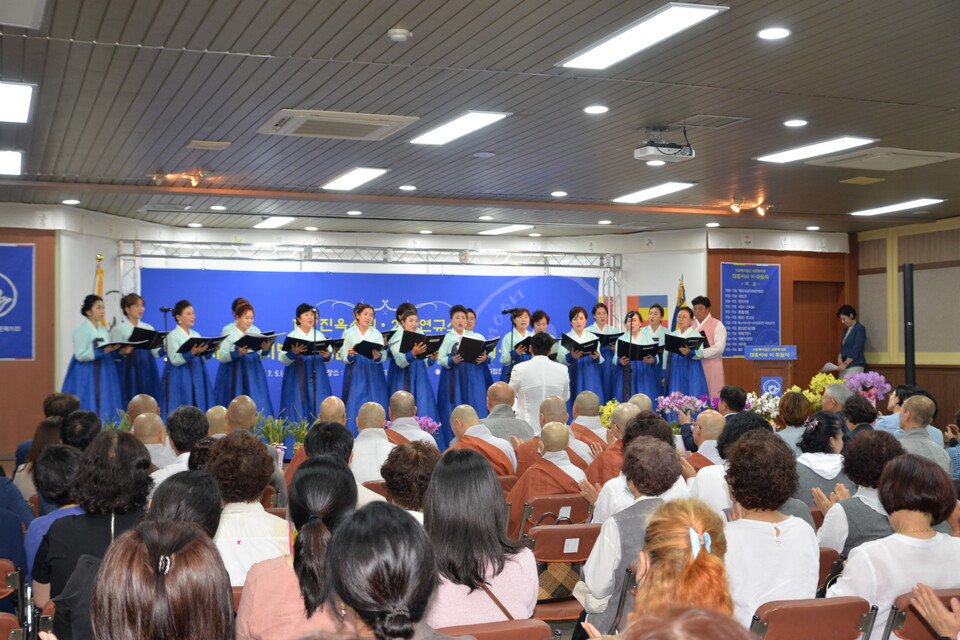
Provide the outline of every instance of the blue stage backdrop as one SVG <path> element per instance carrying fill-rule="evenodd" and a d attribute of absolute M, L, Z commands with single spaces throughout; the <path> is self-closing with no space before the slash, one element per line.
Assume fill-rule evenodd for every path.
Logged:
<path fill-rule="evenodd" d="M 574 304 L 590 308 L 598 298 L 598 279 L 551 276 L 526 276 L 522 277 L 221 271 L 166 269 L 142 269 L 141 274 L 142 294 L 146 302 L 144 320 L 160 330 L 165 326 L 159 306 L 173 307 L 179 299 L 189 299 L 194 306 L 197 318 L 194 329 L 204 336 L 220 335 L 222 328 L 233 320 L 230 310 L 231 301 L 238 296 L 246 297 L 256 309 L 255 325 L 262 331 L 292 332 L 296 305 L 305 301 L 319 309 L 319 330 L 328 337 L 339 338 L 352 321 L 352 310 L 355 303 L 361 301 L 372 305 L 376 311 L 377 330 L 386 331 L 396 328 L 395 313 L 398 304 L 408 301 L 417 305 L 422 330 L 427 334 L 444 333 L 448 330 L 449 308 L 457 303 L 472 308 L 478 313 L 475 330 L 488 338 L 502 336 L 511 329 L 510 317 L 500 311 L 519 306 L 545 310 L 552 319 L 548 330 L 555 336 L 569 330 L 568 311 Z M 276 343 L 271 354 L 264 362 L 273 401 L 278 404 L 284 370 Z M 333 392 L 339 396 L 342 388 L 343 362 L 338 359 L 327 366 Z M 499 353 L 495 353 L 491 369 L 495 381 L 499 373 Z M 208 364 L 211 380 L 215 377 L 217 364 L 215 357 Z M 440 366 L 433 366 L 435 391 Z M 176 325 L 171 314 L 166 328 L 171 329 Z"/>
<path fill-rule="evenodd" d="M 20 245 L 0 244 L 0 360 L 33 360 L 35 356 L 34 351 L 34 330 L 35 246 L 31 244 Z"/>

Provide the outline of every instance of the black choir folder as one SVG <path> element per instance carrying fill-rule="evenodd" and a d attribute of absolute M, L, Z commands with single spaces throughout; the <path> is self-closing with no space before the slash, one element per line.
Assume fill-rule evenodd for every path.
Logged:
<path fill-rule="evenodd" d="M 246 347 L 252 351 L 260 351 L 263 342 L 275 340 L 280 337 L 271 331 L 259 334 L 247 332 L 239 339 L 235 342 L 235 347 L 238 348 Z"/>
<path fill-rule="evenodd" d="M 464 362 L 471 363 L 476 363 L 477 359 L 484 353 L 488 353 L 494 349 L 500 340 L 496 338 L 490 340 L 476 339 L 465 336 L 461 338 L 459 345 L 458 353 L 462 358 Z"/>
<path fill-rule="evenodd" d="M 398 330 L 391 330 L 389 331 L 385 331 L 380 334 L 383 336 L 383 345 L 387 345 L 392 337 Z"/>
<path fill-rule="evenodd" d="M 646 344 L 634 344 L 623 341 L 618 341 L 617 346 L 617 358 L 627 357 L 631 360 L 641 360 L 647 356 L 651 356 L 655 357 L 661 352 L 661 348 L 658 343 Z"/>
<path fill-rule="evenodd" d="M 624 335 L 623 332 L 611 334 L 604 334 L 596 333 L 591 331 L 589 332 L 596 336 L 598 340 L 601 347 L 610 347 L 616 342 L 617 342 L 620 336 Z"/>
<path fill-rule="evenodd" d="M 135 327 L 129 339 L 130 343 L 135 343 L 135 348 L 142 349 L 154 349 L 162 347 L 165 339 L 169 332 L 163 332 L 147 329 L 140 327 Z M 145 341 L 145 344 L 139 344 Z"/>
<path fill-rule="evenodd" d="M 136 342 L 130 341 L 124 342 L 115 342 L 103 344 L 97 348 L 104 349 L 111 347 L 115 347 L 122 348 L 126 347 L 131 346 L 135 348 L 143 348 L 141 345 L 147 344 L 147 341 L 140 341 Z"/>
<path fill-rule="evenodd" d="M 201 345 L 205 345 L 209 347 L 205 353 L 208 353 L 213 350 L 219 348 L 220 344 L 225 338 L 227 336 L 221 336 L 217 337 L 192 337 L 185 341 L 178 350 L 177 353 L 182 354 L 189 352 L 194 346 Z"/>
<path fill-rule="evenodd" d="M 385 348 L 383 344 L 362 340 L 362 341 L 353 345 L 353 348 L 357 354 L 362 355 L 373 360 L 373 351 L 377 351 L 382 353 Z"/>
<path fill-rule="evenodd" d="M 417 356 L 418 359 L 425 359 L 430 355 L 438 351 L 445 337 L 445 334 L 431 335 L 426 335 L 416 332 L 404 331 L 401 340 L 399 349 L 400 353 L 407 353 L 419 343 L 424 343 L 428 346 L 425 352 Z"/>
<path fill-rule="evenodd" d="M 337 350 L 342 347 L 343 339 L 327 339 L 316 341 L 305 340 L 289 336 L 287 336 L 280 350 L 289 352 L 292 351 L 294 346 L 301 345 L 306 346 L 306 351 L 301 355 L 317 355 L 324 351 L 331 349 Z"/>
<path fill-rule="evenodd" d="M 582 351 L 584 355 L 592 354 L 597 351 L 599 344 L 599 339 L 593 339 L 582 343 L 578 342 L 564 333 L 561 338 L 561 345 L 570 352 L 577 351 Z"/>
<path fill-rule="evenodd" d="M 665 337 L 665 347 L 667 351 L 679 354 L 679 349 L 685 346 L 694 350 L 706 346 L 707 340 L 705 336 L 700 336 L 684 338 L 668 334 Z"/>

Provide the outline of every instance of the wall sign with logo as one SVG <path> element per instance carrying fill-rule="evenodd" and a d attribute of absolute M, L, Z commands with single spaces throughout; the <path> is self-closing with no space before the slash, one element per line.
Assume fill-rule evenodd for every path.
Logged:
<path fill-rule="evenodd" d="M 35 311 L 35 244 L 0 244 L 0 360 L 33 360 L 35 356 L 34 333 Z"/>

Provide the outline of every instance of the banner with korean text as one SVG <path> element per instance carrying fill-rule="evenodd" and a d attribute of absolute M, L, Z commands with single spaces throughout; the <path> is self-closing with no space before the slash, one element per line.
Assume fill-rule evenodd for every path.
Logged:
<path fill-rule="evenodd" d="M 721 263 L 721 278 L 722 300 L 721 319 L 727 330 L 727 339 L 724 357 L 744 357 L 746 348 L 755 345 L 780 345 L 781 335 L 780 265 L 764 264 Z"/>

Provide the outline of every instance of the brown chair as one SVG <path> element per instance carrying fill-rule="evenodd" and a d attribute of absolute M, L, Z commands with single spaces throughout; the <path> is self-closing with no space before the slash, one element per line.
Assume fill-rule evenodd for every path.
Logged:
<path fill-rule="evenodd" d="M 267 512 L 280 518 L 286 520 L 287 516 L 287 509 L 279 507 L 271 507 L 266 509 Z"/>
<path fill-rule="evenodd" d="M 382 496 L 387 500 L 393 502 L 389 492 L 386 487 L 385 481 L 381 480 L 375 480 L 373 481 L 367 481 L 362 483 L 364 487 Z"/>
<path fill-rule="evenodd" d="M 869 638 L 878 609 L 862 598 L 852 597 L 833 598 L 773 601 L 760 606 L 753 617 L 750 630 L 762 640 L 855 640 L 862 637 Z"/>
<path fill-rule="evenodd" d="M 824 519 L 824 515 L 819 508 L 815 507 L 810 507 L 810 514 L 815 526 L 815 530 L 819 530 L 823 523 Z"/>
<path fill-rule="evenodd" d="M 574 524 L 585 523 L 590 516 L 591 505 L 579 494 L 572 493 L 546 496 L 531 496 L 525 504 L 520 528 L 517 539 L 521 539 L 528 524 L 533 527 L 545 525 L 569 523 Z"/>
<path fill-rule="evenodd" d="M 934 640 L 940 636 L 927 625 L 925 620 L 911 605 L 912 593 L 906 593 L 897 597 L 891 609 L 884 632 L 883 640 L 887 640 L 893 636 L 907 640 Z M 941 589 L 934 592 L 949 610 L 951 598 L 960 598 L 960 589 Z"/>
<path fill-rule="evenodd" d="M 497 476 L 503 490 L 505 496 L 509 494 L 510 491 L 516 483 L 518 479 L 516 475 L 506 475 L 504 476 Z"/>
<path fill-rule="evenodd" d="M 232 590 L 233 604 L 235 612 L 239 610 L 240 603 L 242 596 L 243 587 L 232 586 Z"/>
<path fill-rule="evenodd" d="M 835 562 L 840 559 L 840 554 L 833 549 L 827 548 L 820 548 L 818 585 L 823 585 L 827 578 Z"/>
<path fill-rule="evenodd" d="M 16 615 L 9 613 L 0 613 L 0 638 L 9 638 L 12 631 L 20 629 L 20 621 Z"/>
<path fill-rule="evenodd" d="M 276 506 L 277 498 L 277 490 L 271 486 L 267 486 L 263 491 L 260 497 L 260 504 L 266 509 Z"/>
<path fill-rule="evenodd" d="M 35 517 L 39 517 L 40 513 L 39 512 L 39 496 L 35 493 L 29 497 L 28 501 L 33 511 Z"/>
<path fill-rule="evenodd" d="M 472 636 L 479 640 L 549 640 L 553 637 L 553 633 L 549 625 L 541 620 L 531 619 L 506 621 L 469 625 L 460 625 L 437 629 L 438 633 L 455 637 L 465 635 Z"/>
<path fill-rule="evenodd" d="M 9 573 L 13 573 L 18 570 L 12 561 L 6 558 L 0 558 L 0 600 L 9 596 L 17 589 L 7 587 L 6 577 Z M 0 638 L 4 638 L 7 636 L 0 635 Z"/>
<path fill-rule="evenodd" d="M 601 524 L 578 524 L 559 526 L 543 526 L 533 527 L 525 537 L 533 542 L 533 552 L 537 562 L 556 563 L 582 563 L 587 560 L 600 532 Z M 578 619 L 583 611 L 581 604 L 573 597 L 538 602 L 532 618 L 543 620 L 563 620 Z"/>
<path fill-rule="evenodd" d="M 626 567 L 624 579 L 617 601 L 617 604 L 614 617 L 609 628 L 606 633 L 611 636 L 615 636 L 625 618 L 625 613 L 627 597 L 632 591 L 635 596 L 637 584 L 636 577 L 632 567 Z M 612 606 L 613 602 L 612 600 L 608 602 L 608 606 Z"/>

